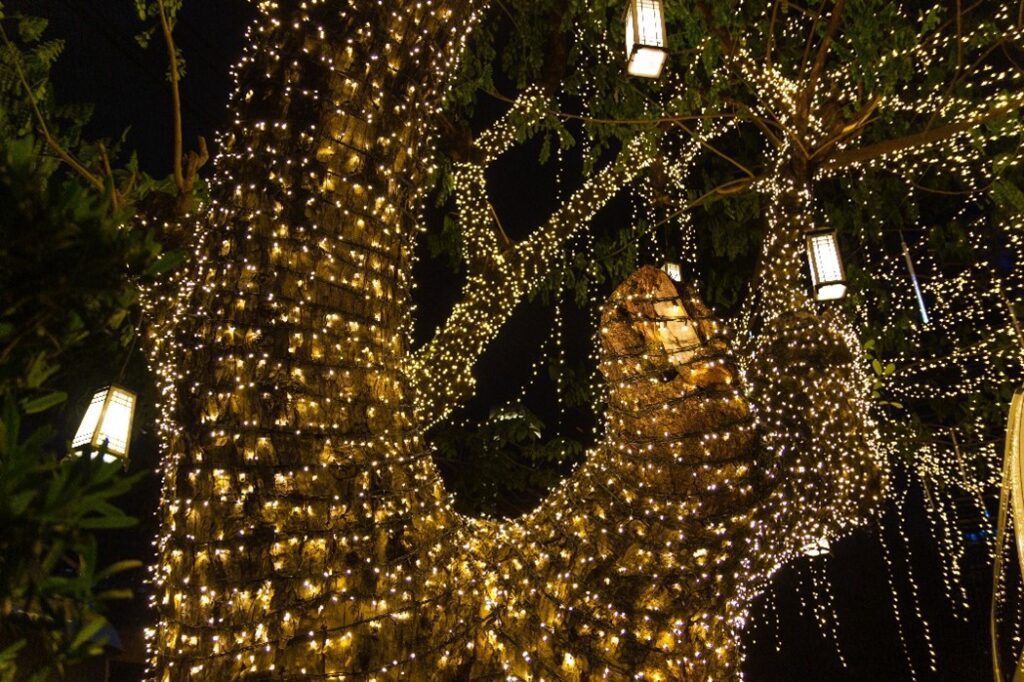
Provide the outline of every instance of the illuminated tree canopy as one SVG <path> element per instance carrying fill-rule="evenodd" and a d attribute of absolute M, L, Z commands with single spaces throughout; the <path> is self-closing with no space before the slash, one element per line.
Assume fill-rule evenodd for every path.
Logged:
<path fill-rule="evenodd" d="M 895 488 L 920 484 L 941 521 L 955 493 L 982 499 L 997 486 L 1005 406 L 1023 371 L 1016 322 L 1024 209 L 1020 160 L 1024 98 L 1024 7 L 1012 2 L 894 3 L 877 0 L 670 1 L 664 4 L 668 62 L 659 79 L 626 75 L 624 0 L 380 0 L 261 0 L 234 75 L 230 125 L 220 134 L 207 193 L 196 184 L 208 149 L 184 154 L 177 87 L 181 67 L 171 37 L 179 1 L 139 4 L 167 40 L 175 105 L 175 202 L 134 207 L 134 223 L 156 226 L 190 252 L 185 266 L 143 290 L 149 357 L 159 381 L 164 476 L 151 650 L 154 679 L 389 679 L 655 680 L 735 678 L 741 669 L 740 639 L 753 602 L 780 566 L 879 518 Z M 476 366 L 523 302 L 536 299 L 578 302 L 594 322 L 589 405 L 602 426 L 580 462 L 532 511 L 508 520 L 458 512 L 433 458 L 435 429 L 451 423 L 477 392 Z M 492 199 L 491 170 L 516 149 L 533 144 L 563 185 L 558 207 L 521 236 L 510 236 Z M 461 295 L 442 324 L 415 344 L 415 245 L 424 239 L 461 269 Z M 840 301 L 815 301 L 807 274 L 807 233 L 834 227 L 850 293 Z M 943 577 L 954 602 L 963 550 L 946 534 Z M 118 182 L 81 165 L 77 170 L 119 202 Z M 610 227 L 599 214 L 618 201 L 632 218 Z M 446 217 L 441 227 L 427 220 L 431 203 Z M 490 421 L 518 420 L 515 410 L 498 411 Z M 681 282 L 659 267 L 678 263 Z"/>

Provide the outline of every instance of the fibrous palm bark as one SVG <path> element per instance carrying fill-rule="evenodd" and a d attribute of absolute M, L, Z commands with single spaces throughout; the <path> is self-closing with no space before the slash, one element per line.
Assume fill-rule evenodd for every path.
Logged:
<path fill-rule="evenodd" d="M 165 485 L 156 579 L 161 620 L 154 641 L 155 664 L 162 679 L 230 679 L 248 671 L 259 675 L 326 675 L 340 670 L 359 678 L 406 662 L 395 657 L 415 640 L 414 629 L 388 615 L 424 601 L 424 585 L 408 585 L 414 543 L 435 543 L 443 533 L 444 502 L 430 486 L 425 450 L 409 429 L 411 412 L 401 373 L 410 255 L 420 188 L 431 153 L 423 125 L 437 104 L 481 2 L 309 2 L 264 3 L 237 73 L 233 123 L 223 139 L 209 210 L 199 219 L 196 255 L 173 300 L 150 301 L 150 310 L 173 309 L 152 336 L 164 391 Z M 413 514 L 439 520 L 420 537 Z"/>

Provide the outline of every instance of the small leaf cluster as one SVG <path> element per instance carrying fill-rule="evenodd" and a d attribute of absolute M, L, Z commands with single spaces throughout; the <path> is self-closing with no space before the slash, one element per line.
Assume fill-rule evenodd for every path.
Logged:
<path fill-rule="evenodd" d="M 570 463 L 577 461 L 584 448 L 579 441 L 563 437 L 545 439 L 545 425 L 538 416 L 522 405 L 511 405 L 494 410 L 484 422 L 472 430 L 453 424 L 440 425 L 430 437 L 437 451 L 434 456 L 448 485 L 459 492 L 456 505 L 465 513 L 504 517 L 517 515 L 533 508 L 539 498 L 565 474 L 563 470 Z"/>

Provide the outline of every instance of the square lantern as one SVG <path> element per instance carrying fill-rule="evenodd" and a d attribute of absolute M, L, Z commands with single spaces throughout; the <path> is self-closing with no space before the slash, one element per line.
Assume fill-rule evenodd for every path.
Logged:
<path fill-rule="evenodd" d="M 847 288 L 845 274 L 835 230 L 827 228 L 806 232 L 806 246 L 814 296 L 817 301 L 837 300 L 845 296 Z"/>
<path fill-rule="evenodd" d="M 649 78 L 658 78 L 668 57 L 666 38 L 667 34 L 663 0 L 630 0 L 625 16 L 626 38 L 627 72 L 634 76 Z"/>
<path fill-rule="evenodd" d="M 662 267 L 662 270 L 674 281 L 678 283 L 682 281 L 681 265 L 679 263 L 671 262 L 665 262 Z"/>
<path fill-rule="evenodd" d="M 805 556 L 814 557 L 818 557 L 827 555 L 831 553 L 831 546 L 829 540 L 823 537 L 806 544 L 802 547 L 802 552 Z"/>
<path fill-rule="evenodd" d="M 119 386 L 113 385 L 97 391 L 89 405 L 77 433 L 72 443 L 73 448 L 85 447 L 93 457 L 105 445 L 104 460 L 110 462 L 120 459 L 127 461 L 136 399 L 136 393 Z"/>

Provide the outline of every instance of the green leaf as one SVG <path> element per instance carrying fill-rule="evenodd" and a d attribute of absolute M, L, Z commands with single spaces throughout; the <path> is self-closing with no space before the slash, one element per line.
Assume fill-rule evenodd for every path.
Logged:
<path fill-rule="evenodd" d="M 9 502 L 10 506 L 10 512 L 15 516 L 19 516 L 24 513 L 31 501 L 36 497 L 37 491 L 33 490 L 27 490 L 12 496 Z"/>
<path fill-rule="evenodd" d="M 38 414 L 66 401 L 68 396 L 66 392 L 56 391 L 40 397 L 32 399 L 23 400 L 21 404 L 23 411 L 27 414 Z"/>
<path fill-rule="evenodd" d="M 103 516 L 97 517 L 91 517 L 83 519 L 78 524 L 80 528 L 93 530 L 98 529 L 115 529 L 132 527 L 137 524 L 137 519 L 127 515 L 116 517 Z"/>
<path fill-rule="evenodd" d="M 103 601 L 124 600 L 132 599 L 134 593 L 129 589 L 113 589 L 100 592 L 95 595 L 97 600 Z"/>
<path fill-rule="evenodd" d="M 28 640 L 19 640 L 0 651 L 0 671 L 3 665 L 14 661 L 19 651 L 26 646 Z"/>
<path fill-rule="evenodd" d="M 146 274 L 149 276 L 157 276 L 163 274 L 172 270 L 179 266 L 185 259 L 185 255 L 183 251 L 170 251 L 164 253 L 146 268 Z"/>
<path fill-rule="evenodd" d="M 84 627 L 79 630 L 72 642 L 70 648 L 73 650 L 77 649 L 91 639 L 107 622 L 105 618 L 99 615 L 93 614 L 92 618 L 88 621 Z"/>
<path fill-rule="evenodd" d="M 114 312 L 108 320 L 108 326 L 113 330 L 118 330 L 128 315 L 129 310 L 125 308 Z"/>
<path fill-rule="evenodd" d="M 58 370 L 59 366 L 48 361 L 48 354 L 45 350 L 35 356 L 30 365 L 26 376 L 25 383 L 28 388 L 37 388 Z"/>
<path fill-rule="evenodd" d="M 121 560 L 99 571 L 96 575 L 96 580 L 101 580 L 108 577 L 122 572 L 139 568 L 143 566 L 142 562 L 138 560 Z"/>

